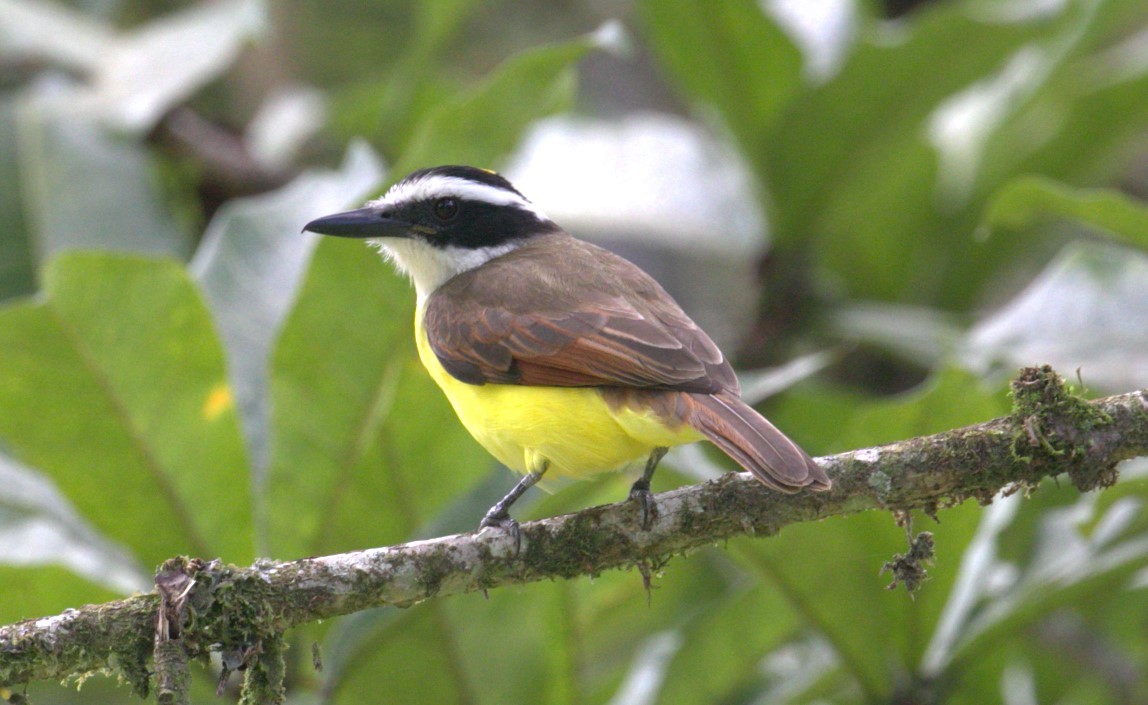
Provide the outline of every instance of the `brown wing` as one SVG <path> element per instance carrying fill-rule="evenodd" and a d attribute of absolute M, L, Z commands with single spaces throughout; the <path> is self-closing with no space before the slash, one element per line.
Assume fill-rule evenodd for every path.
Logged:
<path fill-rule="evenodd" d="M 470 384 L 496 383 L 541 386 L 620 386 L 678 390 L 699 393 L 738 392 L 736 377 L 718 348 L 653 279 L 631 263 L 600 248 L 559 233 L 535 238 L 517 249 L 484 265 L 479 276 L 474 269 L 456 276 L 429 297 L 424 321 L 430 345 L 447 372 Z"/>

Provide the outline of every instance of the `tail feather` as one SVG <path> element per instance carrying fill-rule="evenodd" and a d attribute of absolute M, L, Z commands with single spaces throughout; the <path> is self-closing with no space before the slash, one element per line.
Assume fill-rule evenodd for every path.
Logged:
<path fill-rule="evenodd" d="M 736 395 L 727 391 L 715 395 L 687 394 L 691 408 L 687 423 L 703 434 L 720 449 L 767 486 L 784 493 L 793 493 L 805 488 L 816 491 L 828 490 L 832 484 L 825 472 L 806 452 Z"/>

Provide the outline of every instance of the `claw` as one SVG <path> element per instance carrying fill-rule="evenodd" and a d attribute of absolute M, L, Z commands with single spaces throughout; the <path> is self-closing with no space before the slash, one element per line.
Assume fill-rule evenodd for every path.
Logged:
<path fill-rule="evenodd" d="M 496 507 L 487 513 L 480 522 L 479 526 L 479 530 L 490 527 L 500 529 L 508 532 L 512 537 L 514 544 L 514 556 L 516 557 L 520 554 L 521 546 L 521 534 L 519 522 L 511 517 L 504 511 L 500 513 L 495 511 Z"/>
<path fill-rule="evenodd" d="M 640 480 L 631 487 L 629 494 L 629 500 L 637 502 L 640 514 L 640 527 L 644 530 L 648 530 L 651 528 L 653 519 L 656 515 L 656 504 L 653 498 L 653 495 L 647 484 Z"/>
<path fill-rule="evenodd" d="M 479 530 L 488 527 L 496 527 L 508 531 L 513 539 L 515 548 L 514 556 L 518 557 L 521 547 L 521 534 L 518 522 L 509 516 L 509 508 L 524 492 L 539 481 L 546 469 L 545 463 L 541 469 L 525 475 L 505 497 L 489 509 L 479 524 Z"/>
<path fill-rule="evenodd" d="M 650 488 L 651 480 L 657 465 L 669 448 L 659 447 L 653 449 L 648 458 L 643 475 L 632 485 L 629 494 L 629 499 L 638 503 L 640 512 L 640 525 L 643 530 L 651 529 L 653 519 L 656 515 L 656 505 Z"/>

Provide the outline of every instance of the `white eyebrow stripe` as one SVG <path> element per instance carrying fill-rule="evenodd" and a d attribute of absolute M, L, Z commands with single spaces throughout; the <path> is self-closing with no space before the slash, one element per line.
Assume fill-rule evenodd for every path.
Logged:
<path fill-rule="evenodd" d="M 370 205 L 396 205 L 440 198 L 450 196 L 465 200 L 476 201 L 498 206 L 512 206 L 532 213 L 540 220 L 549 220 L 538 208 L 517 193 L 489 185 L 453 176 L 432 175 L 413 180 L 404 180 L 391 187 L 381 199 L 376 200 Z"/>

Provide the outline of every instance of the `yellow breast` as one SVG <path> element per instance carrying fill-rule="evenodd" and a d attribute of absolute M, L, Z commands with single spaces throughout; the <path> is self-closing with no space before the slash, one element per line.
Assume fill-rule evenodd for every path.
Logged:
<path fill-rule="evenodd" d="M 480 444 L 506 466 L 521 474 L 546 469 L 546 477 L 583 477 L 602 472 L 623 469 L 632 464 L 643 463 L 654 447 L 667 447 L 700 440 L 702 435 L 688 426 L 669 427 L 660 419 L 640 409 L 612 409 L 595 388 L 539 387 L 495 384 L 473 385 L 459 381 L 445 370 L 431 349 L 422 322 L 421 306 L 415 321 L 416 341 L 421 361 L 448 398 L 462 423 Z"/>

